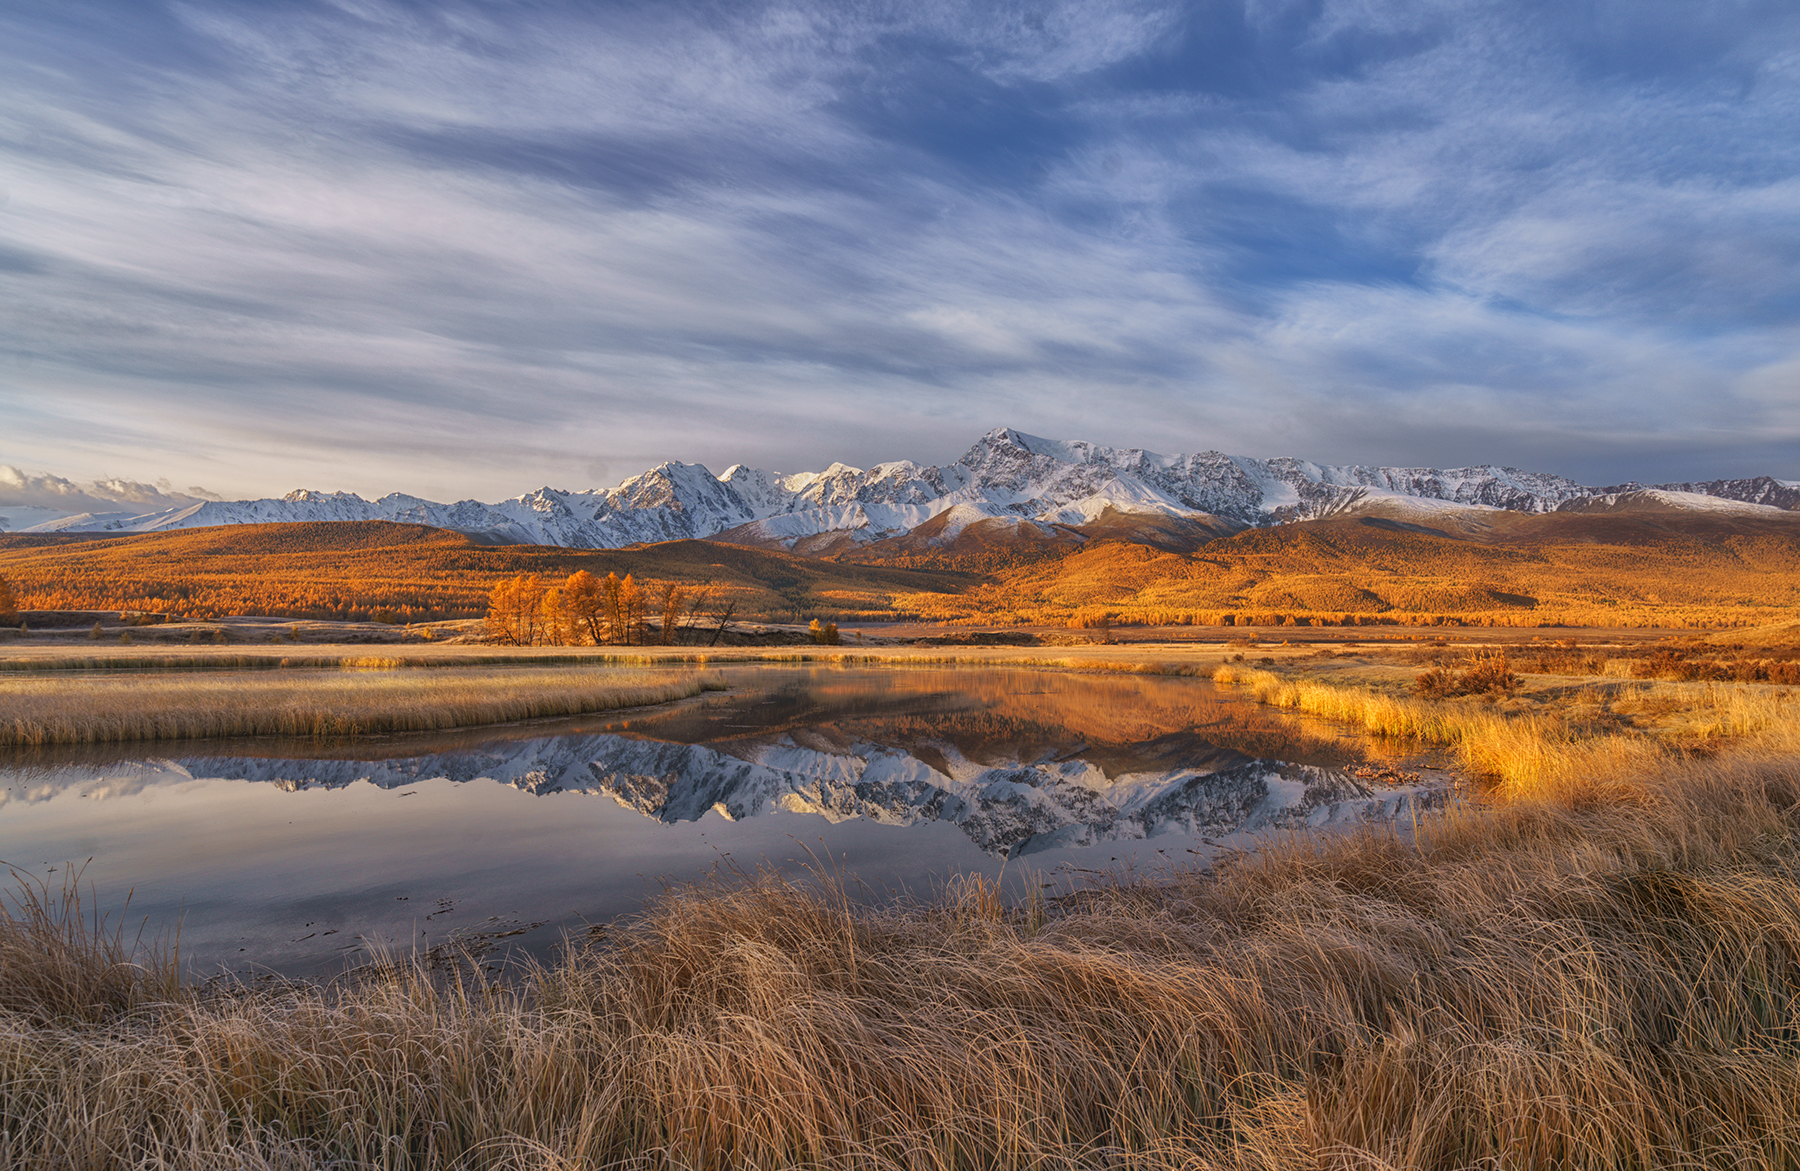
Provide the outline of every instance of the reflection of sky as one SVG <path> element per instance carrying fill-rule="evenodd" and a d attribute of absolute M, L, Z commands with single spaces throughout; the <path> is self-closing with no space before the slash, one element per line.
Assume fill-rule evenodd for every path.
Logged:
<path fill-rule="evenodd" d="M 955 873 L 1002 874 L 1003 859 L 983 853 L 955 824 L 926 820 L 902 828 L 859 819 L 836 821 L 775 806 L 737 823 L 715 813 L 666 825 L 599 795 L 576 792 L 535 795 L 501 784 L 425 780 L 392 790 L 365 783 L 295 792 L 228 779 L 175 781 L 166 772 L 128 798 L 107 801 L 55 800 L 0 809 L 0 860 L 52 884 L 88 859 L 80 878 L 89 901 L 148 942 L 167 937 L 179 921 L 181 953 L 204 968 L 256 964 L 292 973 L 329 972 L 371 942 L 402 950 L 444 943 L 453 932 L 545 924 L 522 942 L 547 956 L 563 932 L 632 912 L 670 883 L 772 867 L 797 875 L 823 865 L 875 896 L 907 890 L 923 894 Z M 1072 862 L 1087 867 L 1159 866 L 1201 844 L 1172 835 L 1096 849 L 1052 851 L 1011 867 L 1015 884 Z"/>
<path fill-rule="evenodd" d="M 1117 443 L 1367 462 L 1513 462 L 1597 482 L 1765 472 L 1798 478 L 1794 311 L 1800 307 L 1800 10 L 1782 0 L 1723 5 L 1308 0 L 995 4 L 334 4 L 25 0 L 0 15 L 0 460 L 257 496 L 295 486 L 495 498 L 534 486 L 607 484 L 662 458 L 804 467 L 905 457 L 940 463 L 992 424 Z M 0 506 L 30 493 L 0 481 Z"/>
<path fill-rule="evenodd" d="M 147 920 L 146 942 L 181 922 L 181 953 L 204 966 L 253 962 L 288 971 L 329 970 L 370 939 L 404 950 L 444 942 L 451 931 L 549 922 L 529 940 L 540 950 L 553 946 L 561 931 L 635 910 L 667 880 L 698 881 L 724 863 L 753 871 L 766 861 L 784 866 L 807 845 L 818 854 L 851 852 L 857 875 L 878 888 L 919 881 L 931 871 L 998 869 L 950 826 L 924 826 L 905 835 L 857 822 L 835 827 L 813 817 L 775 816 L 737 826 L 716 817 L 673 828 L 584 793 L 535 796 L 506 786 L 430 780 L 393 791 L 362 783 L 331 791 L 285 792 L 273 786 L 212 779 L 146 787 L 132 799 L 102 802 L 56 801 L 0 811 L 0 859 L 51 882 L 87 858 L 81 884 L 131 935 Z"/>

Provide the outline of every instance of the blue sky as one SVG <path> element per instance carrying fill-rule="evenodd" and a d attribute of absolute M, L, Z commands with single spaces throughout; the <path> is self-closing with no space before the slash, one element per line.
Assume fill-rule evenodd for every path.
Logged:
<path fill-rule="evenodd" d="M 83 481 L 105 476 L 244 497 L 306 487 L 493 499 L 539 486 L 607 485 L 663 459 L 801 470 L 830 462 L 949 461 L 992 425 L 1124 445 L 1388 464 L 1505 463 L 1603 483 L 1763 474 L 1800 479 L 1800 5 L 1773 2 L 1435 2 L 631 4 L 14 0 L 0 16 L 0 464 Z"/>

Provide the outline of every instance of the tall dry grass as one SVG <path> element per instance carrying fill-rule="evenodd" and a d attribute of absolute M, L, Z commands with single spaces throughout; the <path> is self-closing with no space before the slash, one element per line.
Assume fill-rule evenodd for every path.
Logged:
<path fill-rule="evenodd" d="M 0 1013 L 39 1024 L 98 1023 L 175 994 L 180 987 L 173 949 L 165 951 L 158 940 L 146 948 L 140 936 L 127 941 L 122 920 L 109 927 L 99 912 L 85 912 L 80 887 L 81 867 L 65 869 L 60 889 L 53 891 L 45 878 L 34 879 L 12 869 L 14 888 L 10 896 L 0 900 L 0 971 L 7 975 L 0 983 Z"/>
<path fill-rule="evenodd" d="M 1221 869 L 1104 889 L 1060 907 L 1007 911 L 991 886 L 969 880 L 934 904 L 869 911 L 820 889 L 768 878 L 733 889 L 679 890 L 605 939 L 511 986 L 457 982 L 403 962 L 355 981 L 223 994 L 171 987 L 155 968 L 122 969 L 99 947 L 91 962 L 139 982 L 80 1013 L 37 968 L 64 966 L 55 917 L 7 915 L 0 932 L 0 1165 L 19 1168 L 876 1168 L 1793 1167 L 1800 1158 L 1800 908 L 1800 766 L 1767 762 L 1688 764 L 1640 798 L 1567 806 L 1538 802 L 1462 811 L 1421 827 L 1413 842 L 1375 828 L 1353 838 L 1293 838 Z"/>
<path fill-rule="evenodd" d="M 1570 718 L 1569 711 L 1511 712 L 1477 700 L 1438 701 L 1399 696 L 1365 687 L 1345 686 L 1224 664 L 1212 674 L 1216 682 L 1244 687 L 1260 702 L 1348 723 L 1374 734 L 1454 747 L 1466 767 L 1492 781 L 1498 797 L 1509 800 L 1555 797 L 1567 800 L 1579 792 L 1601 797 L 1600 788 L 1624 786 L 1635 792 L 1685 755 L 1728 742 L 1740 750 L 1772 754 L 1800 754 L 1800 701 L 1786 691 L 1725 684 L 1662 684 L 1630 689 L 1612 702 L 1621 709 L 1654 699 L 1679 716 L 1666 739 L 1644 733 L 1592 731 Z"/>
<path fill-rule="evenodd" d="M 326 736 L 434 730 L 603 711 L 684 699 L 721 684 L 694 671 L 647 671 L 624 669 L 534 669 L 384 670 L 378 661 L 361 670 L 269 672 L 259 671 L 124 675 L 75 674 L 58 677 L 0 677 L 0 745 L 23 746 L 266 735 Z"/>

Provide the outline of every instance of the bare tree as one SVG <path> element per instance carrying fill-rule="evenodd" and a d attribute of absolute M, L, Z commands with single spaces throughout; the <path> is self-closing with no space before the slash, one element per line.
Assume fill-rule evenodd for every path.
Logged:
<path fill-rule="evenodd" d="M 738 604 L 734 599 L 725 605 L 716 615 L 717 625 L 708 644 L 709 647 L 716 645 L 721 635 L 725 632 L 727 625 L 734 614 Z"/>

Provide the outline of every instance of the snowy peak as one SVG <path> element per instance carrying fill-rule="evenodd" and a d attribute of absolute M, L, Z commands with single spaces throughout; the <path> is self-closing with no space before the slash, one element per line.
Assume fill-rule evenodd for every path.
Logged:
<path fill-rule="evenodd" d="M 1800 482 L 1781 481 L 1767 476 L 1745 479 L 1719 480 L 1695 483 L 1669 483 L 1655 486 L 1657 490 L 1697 495 L 1751 504 L 1764 505 L 1786 510 L 1800 509 Z"/>
<path fill-rule="evenodd" d="M 347 507 L 353 507 L 368 504 L 360 496 L 350 493 L 339 492 L 327 494 L 307 489 L 295 489 L 281 498 L 282 502 L 293 504 L 324 505 L 336 504 Z"/>
<path fill-rule="evenodd" d="M 395 492 L 372 502 L 352 493 L 297 490 L 279 499 L 199 503 L 154 513 L 71 513 L 42 520 L 18 531 L 140 531 L 249 523 L 387 520 L 453 529 L 494 541 L 599 548 L 678 539 L 708 538 L 797 549 L 824 549 L 903 536 L 934 518 L 951 513 L 929 531 L 957 532 L 984 521 L 1028 522 L 1029 531 L 1045 533 L 1136 515 L 1146 523 L 1193 525 L 1215 533 L 1373 511 L 1395 515 L 1458 509 L 1536 513 L 1630 508 L 1699 509 L 1730 501 L 1751 509 L 1800 510 L 1800 484 L 1764 477 L 1694 483 L 1587 488 L 1565 477 L 1495 465 L 1455 468 L 1324 465 L 1293 457 L 1253 458 L 1212 451 L 1175 455 L 1039 437 L 1002 426 L 982 435 L 954 464 L 929 468 L 902 459 L 863 469 L 835 462 L 817 472 L 779 473 L 735 463 L 721 476 L 698 464 L 667 461 L 608 489 L 573 492 L 547 487 L 495 505 L 468 500 L 446 505 Z"/>
<path fill-rule="evenodd" d="M 1702 493 L 1662 488 L 1650 488 L 1590 495 L 1569 501 L 1559 507 L 1558 512 L 1598 513 L 1613 512 L 1621 513 L 1694 512 L 1742 516 L 1777 516 L 1786 514 L 1791 510 L 1771 505 Z"/>

